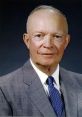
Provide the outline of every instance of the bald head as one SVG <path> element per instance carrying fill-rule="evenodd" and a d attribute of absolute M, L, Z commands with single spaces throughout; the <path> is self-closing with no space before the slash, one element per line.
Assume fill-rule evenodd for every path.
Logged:
<path fill-rule="evenodd" d="M 62 22 L 62 26 L 64 29 L 65 33 L 68 33 L 68 25 L 67 20 L 64 14 L 59 10 L 51 6 L 43 5 L 40 6 L 36 7 L 29 15 L 27 20 L 26 27 L 27 33 L 29 30 L 30 26 L 34 23 L 35 23 L 35 19 L 37 20 L 40 16 L 44 21 L 45 16 L 46 17 L 49 16 L 54 16 L 54 17 L 54 21 L 55 19 L 59 21 L 61 25 Z M 52 18 L 53 18 L 53 17 L 50 17 Z M 34 22 L 33 22 L 33 21 L 34 21 Z"/>

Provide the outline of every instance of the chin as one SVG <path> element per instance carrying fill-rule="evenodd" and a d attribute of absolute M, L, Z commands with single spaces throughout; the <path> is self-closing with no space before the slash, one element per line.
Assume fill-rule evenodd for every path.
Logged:
<path fill-rule="evenodd" d="M 45 66 L 51 66 L 55 63 L 48 61 L 40 61 L 42 62 L 38 62 L 38 64 Z"/>

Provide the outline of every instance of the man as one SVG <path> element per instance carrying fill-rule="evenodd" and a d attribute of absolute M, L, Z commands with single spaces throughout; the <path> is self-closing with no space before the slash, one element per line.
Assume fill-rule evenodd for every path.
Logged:
<path fill-rule="evenodd" d="M 36 8 L 32 11 L 28 17 L 27 24 L 26 23 L 27 33 L 23 34 L 23 38 L 24 42 L 29 50 L 30 56 L 30 60 L 28 60 L 28 62 L 24 64 L 24 66 L 13 72 L 6 75 L 1 78 L 0 85 L 0 116 L 30 116 L 35 117 L 33 116 L 42 117 L 82 117 L 82 75 L 68 71 L 60 67 L 59 64 L 63 55 L 64 51 L 68 45 L 70 40 L 70 36 L 68 33 L 68 26 L 66 18 L 60 11 L 50 6 L 43 5 Z M 52 75 L 55 81 L 54 86 L 53 86 L 58 95 L 60 96 L 62 100 L 61 104 L 63 108 L 62 107 L 62 111 L 61 116 L 59 116 L 54 108 L 53 100 L 55 101 L 56 97 L 53 92 L 54 98 L 52 99 L 50 91 L 51 90 L 49 84 L 48 77 L 52 77 Z M 54 103 L 57 105 L 59 101 L 58 100 Z M 59 103 L 58 108 L 60 111 L 59 107 L 60 103 Z"/>

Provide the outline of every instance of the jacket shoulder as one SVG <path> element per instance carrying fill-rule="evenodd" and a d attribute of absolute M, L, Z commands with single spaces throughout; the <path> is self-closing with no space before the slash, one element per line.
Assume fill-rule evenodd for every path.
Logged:
<path fill-rule="evenodd" d="M 70 71 L 70 70 L 65 69 L 61 67 L 60 68 L 60 73 L 62 78 L 63 76 L 69 80 L 73 82 L 76 82 L 76 84 L 79 84 L 77 85 L 82 86 L 82 74 Z"/>
<path fill-rule="evenodd" d="M 13 82 L 19 77 L 22 75 L 22 67 L 19 68 L 7 74 L 0 77 L 0 87 L 1 85 L 2 84 L 6 84 L 4 83 L 8 84 L 6 83 L 10 84 L 8 83 L 12 81 Z"/>
<path fill-rule="evenodd" d="M 26 69 L 29 74 L 29 69 L 30 67 L 28 66 L 31 66 L 29 61 L 28 60 L 25 64 L 24 62 L 24 65 L 17 69 L 7 74 L 0 77 L 0 86 L 9 85 L 9 86 L 13 84 L 14 85 L 16 85 L 18 83 L 22 83 L 24 72 Z"/>

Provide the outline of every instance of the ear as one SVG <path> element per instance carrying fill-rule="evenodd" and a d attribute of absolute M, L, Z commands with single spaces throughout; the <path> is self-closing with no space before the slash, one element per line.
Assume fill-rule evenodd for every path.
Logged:
<path fill-rule="evenodd" d="M 29 34 L 28 33 L 24 33 L 23 36 L 23 40 L 28 49 L 29 49 Z"/>
<path fill-rule="evenodd" d="M 65 48 L 66 49 L 70 41 L 70 37 L 69 33 L 66 37 Z"/>

